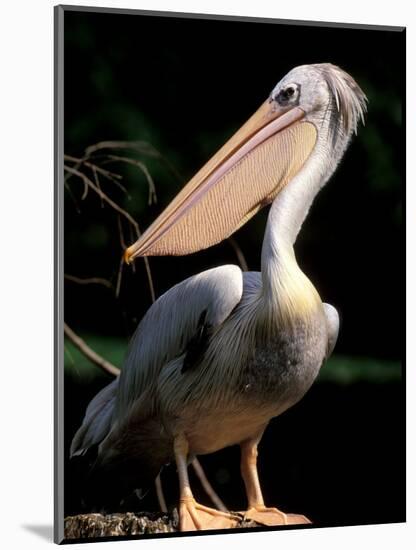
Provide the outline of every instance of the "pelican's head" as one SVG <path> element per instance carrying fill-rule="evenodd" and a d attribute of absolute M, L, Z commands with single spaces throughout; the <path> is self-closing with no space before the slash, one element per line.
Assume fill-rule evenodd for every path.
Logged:
<path fill-rule="evenodd" d="M 351 134 L 356 130 L 359 119 L 363 119 L 366 97 L 352 77 L 336 66 L 329 64 L 302 65 L 293 69 L 276 85 L 269 97 L 249 119 L 209 161 L 204 165 L 138 240 L 125 251 L 125 259 L 128 263 L 138 256 L 165 255 L 183 255 L 198 251 L 218 243 L 231 235 L 265 205 L 271 202 L 291 179 L 304 168 L 318 141 L 329 153 L 344 150 Z"/>
<path fill-rule="evenodd" d="M 298 108 L 304 113 L 304 120 L 309 121 L 318 126 L 327 123 L 334 138 L 344 135 L 349 137 L 352 132 L 356 133 L 359 120 L 364 121 L 367 97 L 352 77 L 337 66 L 327 63 L 322 64 L 304 65 L 293 69 L 275 86 L 270 95 L 270 102 L 275 104 L 277 110 L 283 111 Z"/>

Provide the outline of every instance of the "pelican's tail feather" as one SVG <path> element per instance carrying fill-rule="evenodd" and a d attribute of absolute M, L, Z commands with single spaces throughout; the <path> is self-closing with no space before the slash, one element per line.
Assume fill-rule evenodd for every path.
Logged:
<path fill-rule="evenodd" d="M 118 384 L 118 377 L 108 385 L 103 388 L 92 400 L 88 406 L 81 426 L 76 433 L 72 441 L 70 449 L 70 457 L 80 456 L 85 454 L 90 448 L 98 446 L 101 442 L 108 434 L 111 428 Z"/>

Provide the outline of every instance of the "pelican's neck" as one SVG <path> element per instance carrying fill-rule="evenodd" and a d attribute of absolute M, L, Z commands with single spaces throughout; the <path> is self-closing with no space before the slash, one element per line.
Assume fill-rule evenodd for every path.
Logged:
<path fill-rule="evenodd" d="M 303 222 L 315 197 L 321 188 L 333 173 L 346 145 L 336 151 L 330 149 L 318 139 L 316 146 L 302 169 L 286 186 L 277 196 L 272 205 L 269 213 L 262 250 L 261 265 L 263 283 L 262 288 L 262 299 L 267 307 L 286 313 L 290 317 L 301 315 L 313 308 L 316 303 L 320 302 L 320 298 L 312 284 L 299 267 L 296 261 L 294 250 L 294 244 Z"/>

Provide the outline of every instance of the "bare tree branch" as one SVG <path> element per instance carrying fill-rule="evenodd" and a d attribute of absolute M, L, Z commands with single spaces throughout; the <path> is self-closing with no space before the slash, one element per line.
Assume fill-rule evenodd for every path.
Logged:
<path fill-rule="evenodd" d="M 74 204 L 77 214 L 80 214 L 81 212 L 79 205 L 71 189 L 66 180 L 64 180 L 64 186 L 65 188 L 68 192 Z"/>
<path fill-rule="evenodd" d="M 133 234 L 133 229 L 131 225 L 128 226 L 129 232 L 130 242 L 133 242 L 135 239 L 134 232 Z M 136 267 L 135 262 L 132 262 L 131 265 L 131 267 L 134 273 L 136 272 Z"/>
<path fill-rule="evenodd" d="M 89 190 L 88 186 L 85 181 L 84 179 L 84 191 L 81 197 L 81 199 L 83 202 L 86 198 L 88 194 L 88 190 Z"/>
<path fill-rule="evenodd" d="M 139 237 L 141 235 L 138 223 L 134 219 L 131 215 L 111 199 L 98 187 L 96 185 L 87 175 L 75 168 L 65 165 L 64 168 L 67 172 L 80 178 L 84 183 L 86 185 L 92 189 L 106 202 L 115 210 L 127 219 L 134 227 Z"/>
<path fill-rule="evenodd" d="M 120 372 L 118 368 L 102 357 L 93 350 L 64 322 L 64 333 L 73 344 L 92 362 L 98 366 L 106 372 L 114 376 L 118 376 Z"/>
<path fill-rule="evenodd" d="M 154 303 L 156 299 L 152 276 L 150 269 L 150 265 L 148 261 L 147 257 L 144 257 L 145 263 L 144 261 L 148 280 L 152 303 Z"/>
<path fill-rule="evenodd" d="M 152 146 L 148 142 L 142 141 L 133 141 L 111 140 L 102 141 L 92 145 L 86 148 L 85 153 L 86 158 L 88 158 L 95 153 L 103 149 L 121 149 L 132 150 L 137 152 L 148 156 L 159 157 L 160 153 Z"/>
<path fill-rule="evenodd" d="M 94 181 L 98 189 L 101 191 L 101 186 L 97 172 L 98 171 L 94 168 L 91 170 L 93 171 Z M 104 208 L 104 202 L 102 197 L 100 196 L 101 209 L 102 208 Z"/>
<path fill-rule="evenodd" d="M 126 244 L 125 242 L 123 230 L 122 223 L 120 216 L 118 216 L 118 224 L 120 241 L 120 245 L 123 251 L 124 250 L 126 249 Z"/>
<path fill-rule="evenodd" d="M 104 176 L 110 179 L 121 180 L 122 178 L 121 174 L 114 173 L 103 168 L 98 165 L 91 162 L 83 158 L 74 157 L 68 154 L 64 154 L 64 160 L 71 161 L 69 162 L 74 162 L 81 165 L 84 164 L 88 167 L 95 170 Z"/>
<path fill-rule="evenodd" d="M 98 187 L 95 184 L 87 175 L 75 168 L 64 165 L 64 168 L 67 172 L 81 179 L 84 183 L 86 185 L 92 189 L 108 204 L 116 211 L 128 220 L 134 228 L 138 239 L 142 235 L 138 224 L 130 214 L 116 203 L 105 193 Z M 152 301 L 153 303 L 155 300 L 155 295 L 153 282 L 149 262 L 147 257 L 143 258 L 147 275 Z"/>
<path fill-rule="evenodd" d="M 68 347 L 64 345 L 64 353 L 66 353 L 73 367 L 74 366 L 76 369 L 76 365 L 73 357 Z"/>
<path fill-rule="evenodd" d="M 115 155 L 109 154 L 104 162 L 122 162 L 138 167 L 145 176 L 147 181 L 149 190 L 148 203 L 150 205 L 157 202 L 157 198 L 155 185 L 153 180 L 145 164 L 137 160 L 132 158 Z"/>
<path fill-rule="evenodd" d="M 245 257 L 240 247 L 233 237 L 228 237 L 228 241 L 234 250 L 240 265 L 241 269 L 244 271 L 248 271 L 248 265 L 246 261 Z"/>
<path fill-rule="evenodd" d="M 118 299 L 119 296 L 121 287 L 122 277 L 124 262 L 124 258 L 122 257 L 120 261 L 117 279 L 115 294 Z M 151 278 L 148 280 L 151 281 Z"/>
<path fill-rule="evenodd" d="M 91 169 L 94 174 L 96 185 L 97 183 L 97 173 L 101 174 L 104 177 L 112 182 L 124 192 L 130 201 L 131 197 L 127 190 L 121 183 L 122 175 L 118 174 L 105 169 L 98 165 L 86 160 L 83 158 L 79 158 L 68 155 L 64 155 L 64 160 L 77 163 L 75 169 L 79 169 L 83 165 Z M 98 184 L 97 187 L 101 187 Z"/>
<path fill-rule="evenodd" d="M 110 289 L 114 289 L 114 288 L 111 282 L 106 279 L 98 277 L 82 278 L 68 274 L 64 274 L 65 279 L 75 283 L 83 285 L 96 284 L 104 286 Z"/>
<path fill-rule="evenodd" d="M 102 141 L 87 148 L 85 152 L 86 159 L 98 151 L 105 149 L 121 149 L 133 151 L 146 156 L 160 159 L 163 162 L 178 181 L 183 182 L 183 177 L 178 172 L 172 163 L 150 143 L 143 141 Z"/>

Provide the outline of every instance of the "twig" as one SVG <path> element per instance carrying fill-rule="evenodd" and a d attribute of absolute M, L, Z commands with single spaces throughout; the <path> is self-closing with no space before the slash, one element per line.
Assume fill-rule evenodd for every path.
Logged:
<path fill-rule="evenodd" d="M 68 357 L 78 377 L 81 378 L 81 374 L 80 373 L 77 365 L 74 360 L 69 348 L 69 347 L 64 345 L 64 350 Z"/>
<path fill-rule="evenodd" d="M 155 487 L 158 500 L 160 508 L 163 513 L 167 513 L 167 507 L 162 485 L 160 473 L 159 473 L 155 480 Z"/>
<path fill-rule="evenodd" d="M 127 219 L 134 228 L 136 232 L 137 238 L 139 238 L 141 234 L 139 226 L 132 216 L 111 199 L 98 187 L 94 184 L 90 178 L 76 168 L 70 167 L 65 165 L 64 168 L 67 172 L 78 177 L 87 185 L 91 188 L 108 204 L 116 211 Z M 149 262 L 147 257 L 143 258 L 147 275 L 152 301 L 153 303 L 155 300 L 155 295 L 153 282 Z"/>
<path fill-rule="evenodd" d="M 80 214 L 81 212 L 77 201 L 75 198 L 74 194 L 73 194 L 71 189 L 66 180 L 64 180 L 64 184 L 65 188 L 68 192 L 74 204 L 77 214 Z"/>
<path fill-rule="evenodd" d="M 83 285 L 96 284 L 98 284 L 106 287 L 110 289 L 114 288 L 111 282 L 103 278 L 98 277 L 82 278 L 75 276 L 67 274 L 64 274 L 64 278 L 72 282 Z"/>
<path fill-rule="evenodd" d="M 150 269 L 150 266 L 147 257 L 144 257 L 145 262 L 145 267 L 147 275 L 149 286 L 151 297 L 152 303 L 154 303 L 156 299 L 155 293 L 152 276 Z"/>
<path fill-rule="evenodd" d="M 117 299 L 119 296 L 121 285 L 123 268 L 124 264 L 124 257 L 122 256 L 120 261 L 117 279 L 117 280 L 116 288 L 115 293 Z M 151 281 L 151 278 L 148 280 Z"/>
<path fill-rule="evenodd" d="M 101 191 L 101 186 L 97 172 L 95 168 L 93 168 L 94 181 L 98 189 Z M 104 208 L 104 202 L 102 197 L 100 196 L 101 209 L 102 208 Z"/>
<path fill-rule="evenodd" d="M 118 220 L 118 224 L 120 241 L 120 245 L 123 251 L 124 250 L 126 249 L 126 245 L 125 241 L 124 236 L 121 219 L 119 215 L 117 218 Z"/>
<path fill-rule="evenodd" d="M 154 158 L 159 158 L 168 168 L 178 181 L 183 182 L 183 177 L 178 172 L 172 163 L 153 146 L 147 142 L 143 141 L 103 141 L 88 147 L 85 151 L 85 157 L 88 158 L 95 153 L 103 149 L 121 149 L 133 151 L 140 154 Z"/>
<path fill-rule="evenodd" d="M 241 269 L 244 271 L 248 271 L 248 265 L 246 261 L 245 257 L 241 249 L 233 237 L 228 237 L 228 241 L 234 250 L 240 265 Z"/>
<path fill-rule="evenodd" d="M 72 367 L 73 365 L 76 369 L 76 365 L 72 355 L 68 347 L 64 345 L 64 351 L 67 355 L 69 359 L 71 361 Z"/>
<path fill-rule="evenodd" d="M 154 182 L 146 166 L 141 162 L 137 160 L 126 157 L 115 155 L 110 155 L 106 155 L 108 160 L 103 162 L 123 162 L 137 167 L 145 175 L 148 185 L 149 190 L 148 203 L 150 205 L 157 202 L 156 188 L 155 187 Z"/>
<path fill-rule="evenodd" d="M 122 149 L 131 150 L 150 156 L 156 157 L 161 156 L 159 152 L 147 142 L 143 141 L 136 141 L 108 140 L 99 142 L 88 147 L 85 151 L 85 155 L 88 159 L 93 154 L 98 151 L 104 149 Z"/>
<path fill-rule="evenodd" d="M 83 202 L 86 198 L 87 197 L 89 188 L 85 180 L 84 181 L 84 191 L 81 197 L 81 199 Z"/>
<path fill-rule="evenodd" d="M 87 175 L 75 168 L 65 165 L 64 168 L 67 172 L 80 178 L 84 183 L 92 189 L 106 202 L 115 210 L 127 219 L 134 227 L 139 236 L 141 235 L 138 223 L 134 220 L 130 214 L 122 208 L 105 194 Z"/>
<path fill-rule="evenodd" d="M 134 242 L 135 238 L 133 231 L 133 229 L 131 225 L 129 225 L 128 228 L 129 228 L 130 240 L 132 242 Z M 131 262 L 131 266 L 133 273 L 136 273 L 136 266 L 134 261 L 132 264 Z"/>
<path fill-rule="evenodd" d="M 105 359 L 99 355 L 93 350 L 64 322 L 64 333 L 75 346 L 92 362 L 98 366 L 106 372 L 114 376 L 118 376 L 120 370 L 115 366 Z"/>
<path fill-rule="evenodd" d="M 225 505 L 217 494 L 208 480 L 200 463 L 198 459 L 194 458 L 192 462 L 192 465 L 196 474 L 200 481 L 206 493 L 217 508 L 222 511 L 228 511 Z"/>
<path fill-rule="evenodd" d="M 80 158 L 74 157 L 70 155 L 64 154 L 64 160 L 76 163 L 73 168 L 77 170 L 83 165 L 89 168 L 93 171 L 96 183 L 98 187 L 100 187 L 97 176 L 97 172 L 104 176 L 106 178 L 114 183 L 127 195 L 129 199 L 131 198 L 126 189 L 120 182 L 122 176 L 105 169 L 87 160 L 87 157 Z M 65 177 L 65 181 L 67 181 L 68 177 Z"/>
<path fill-rule="evenodd" d="M 87 159 L 85 158 L 81 158 L 83 159 L 79 159 L 79 161 L 72 167 L 76 170 L 78 170 L 82 165 L 82 163 Z M 64 182 L 66 185 L 66 183 L 71 176 L 71 173 L 67 171 L 67 172 L 64 177 Z M 64 163 L 64 170 L 66 166 Z"/>
<path fill-rule="evenodd" d="M 98 172 L 109 179 L 118 181 L 122 179 L 122 176 L 120 174 L 114 173 L 99 166 L 99 165 L 92 163 L 84 158 L 80 158 L 74 157 L 70 155 L 65 154 L 63 159 L 72 162 L 82 165 L 83 164 L 88 167 Z M 124 187 L 122 188 L 126 191 Z"/>

